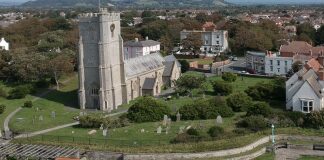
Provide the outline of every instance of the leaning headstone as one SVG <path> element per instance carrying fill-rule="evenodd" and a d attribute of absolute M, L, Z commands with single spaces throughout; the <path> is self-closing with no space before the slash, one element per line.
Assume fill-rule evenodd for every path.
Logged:
<path fill-rule="evenodd" d="M 182 127 L 179 127 L 179 131 L 178 134 L 180 134 L 184 133 L 185 126 L 184 128 L 184 126 L 180 126 Z"/>
<path fill-rule="evenodd" d="M 103 130 L 103 124 L 100 125 L 100 130 Z"/>
<path fill-rule="evenodd" d="M 157 129 L 157 134 L 161 134 L 162 130 L 162 127 L 160 125 Z"/>
<path fill-rule="evenodd" d="M 180 122 L 181 118 L 181 114 L 178 112 L 176 116 L 177 119 L 176 122 Z"/>
<path fill-rule="evenodd" d="M 56 112 L 54 111 L 51 112 L 51 116 L 54 120 L 56 117 Z"/>
<path fill-rule="evenodd" d="M 106 137 L 107 135 L 108 129 L 107 128 L 103 130 L 103 136 Z"/>
<path fill-rule="evenodd" d="M 167 124 L 168 116 L 166 115 L 164 115 L 163 122 L 163 126 L 166 126 Z"/>
<path fill-rule="evenodd" d="M 222 118 L 219 114 L 216 119 L 216 125 L 219 125 L 223 123 L 223 122 Z"/>
<path fill-rule="evenodd" d="M 39 117 L 39 121 L 43 121 L 43 116 L 41 114 Z"/>

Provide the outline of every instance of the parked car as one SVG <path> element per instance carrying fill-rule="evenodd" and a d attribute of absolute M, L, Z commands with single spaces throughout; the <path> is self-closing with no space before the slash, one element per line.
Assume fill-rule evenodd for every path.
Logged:
<path fill-rule="evenodd" d="M 237 57 L 233 57 L 232 60 L 234 61 L 238 61 L 238 58 Z"/>

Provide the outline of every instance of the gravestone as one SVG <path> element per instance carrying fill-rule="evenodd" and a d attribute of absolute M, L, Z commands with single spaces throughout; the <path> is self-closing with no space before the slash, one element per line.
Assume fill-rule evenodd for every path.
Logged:
<path fill-rule="evenodd" d="M 145 131 L 145 129 L 141 129 L 141 133 L 144 133 Z"/>
<path fill-rule="evenodd" d="M 0 138 L 2 138 L 2 132 L 0 128 Z"/>
<path fill-rule="evenodd" d="M 99 129 L 102 130 L 103 130 L 103 124 L 101 124 Z"/>
<path fill-rule="evenodd" d="M 165 133 L 168 134 L 170 127 L 169 129 L 169 125 L 166 129 Z"/>
<path fill-rule="evenodd" d="M 223 122 L 222 118 L 219 114 L 216 119 L 216 125 L 219 125 L 223 123 Z"/>
<path fill-rule="evenodd" d="M 204 123 L 201 122 L 203 121 L 199 121 L 199 129 L 204 129 Z"/>
<path fill-rule="evenodd" d="M 190 125 L 186 127 L 186 130 L 188 130 L 192 127 Z"/>
<path fill-rule="evenodd" d="M 181 114 L 178 112 L 176 116 L 177 120 L 176 118 L 176 122 L 180 122 L 181 118 Z"/>
<path fill-rule="evenodd" d="M 54 111 L 51 112 L 51 116 L 54 120 L 56 117 L 56 112 Z"/>
<path fill-rule="evenodd" d="M 43 121 L 43 116 L 41 114 L 39 117 L 39 121 Z"/>
<path fill-rule="evenodd" d="M 76 132 L 73 131 L 70 133 L 74 134 Z"/>
<path fill-rule="evenodd" d="M 39 108 L 37 106 L 36 109 L 37 113 L 39 110 Z"/>
<path fill-rule="evenodd" d="M 108 132 L 108 129 L 107 128 L 103 130 L 103 136 L 106 137 Z"/>
<path fill-rule="evenodd" d="M 157 134 L 161 134 L 162 130 L 162 127 L 160 125 L 157 129 Z"/>
<path fill-rule="evenodd" d="M 168 116 L 166 115 L 164 115 L 163 122 L 163 126 L 166 126 L 167 124 Z"/>
<path fill-rule="evenodd" d="M 171 122 L 172 122 L 171 118 L 168 118 L 167 123 L 168 126 L 171 126 Z"/>
<path fill-rule="evenodd" d="M 181 126 L 180 128 L 179 126 L 179 130 L 178 134 L 180 134 L 184 133 L 185 126 Z"/>

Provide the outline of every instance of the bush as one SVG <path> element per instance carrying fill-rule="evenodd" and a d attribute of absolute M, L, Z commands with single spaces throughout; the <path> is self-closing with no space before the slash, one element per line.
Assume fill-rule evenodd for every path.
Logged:
<path fill-rule="evenodd" d="M 227 72 L 222 75 L 222 79 L 227 82 L 235 82 L 237 78 L 237 75 L 233 73 Z"/>
<path fill-rule="evenodd" d="M 261 115 L 257 115 L 259 116 L 252 116 L 246 117 L 241 121 L 238 123 L 239 128 L 240 127 L 247 128 L 255 132 L 265 129 L 268 127 L 268 124 L 264 117 Z"/>
<path fill-rule="evenodd" d="M 267 117 L 271 115 L 272 114 L 272 110 L 269 105 L 268 103 L 264 102 L 257 102 L 252 105 L 254 106 L 251 106 L 248 110 L 246 114 L 248 116 L 252 116 L 252 115 L 256 116 L 257 115 L 261 115 L 265 117 Z"/>
<path fill-rule="evenodd" d="M 214 88 L 214 93 L 217 94 L 224 96 L 226 96 L 232 93 L 233 92 L 233 88 L 231 84 L 221 81 L 214 81 L 213 83 L 212 81 L 213 90 Z"/>
<path fill-rule="evenodd" d="M 33 105 L 32 101 L 25 101 L 23 107 L 26 108 L 32 108 L 33 106 Z"/>
<path fill-rule="evenodd" d="M 48 88 L 50 86 L 50 82 L 44 79 L 41 80 L 35 83 L 35 86 L 38 88 Z"/>
<path fill-rule="evenodd" d="M 196 129 L 192 128 L 191 128 L 187 130 L 187 134 L 193 136 L 199 136 L 200 135 L 198 131 Z"/>
<path fill-rule="evenodd" d="M 236 128 L 232 131 L 236 134 L 239 135 L 245 135 L 251 132 L 247 129 L 243 128 Z"/>
<path fill-rule="evenodd" d="M 285 112 L 286 117 L 287 117 L 294 122 L 295 126 L 302 127 L 304 124 L 305 114 L 301 112 Z"/>
<path fill-rule="evenodd" d="M 238 92 L 239 93 L 234 93 L 229 96 L 228 97 L 226 100 L 228 106 L 231 107 L 234 112 L 238 112 L 247 111 L 248 108 L 253 104 L 252 102 L 252 98 L 248 96 L 244 93 Z"/>
<path fill-rule="evenodd" d="M 6 108 L 6 106 L 2 104 L 0 106 L 0 114 L 4 113 L 4 112 Z"/>
<path fill-rule="evenodd" d="M 322 111 L 314 111 L 306 115 L 305 119 L 305 123 L 304 123 L 306 127 L 312 127 L 310 128 L 320 129 L 324 127 L 324 110 L 320 110 Z"/>
<path fill-rule="evenodd" d="M 102 123 L 104 127 L 109 128 L 117 128 L 124 127 L 128 125 L 129 125 L 128 119 L 123 116 L 118 117 L 120 118 L 114 119 L 109 118 L 111 117 L 106 117 L 102 115 L 98 114 L 91 114 L 87 115 L 79 117 L 80 127 L 85 128 L 100 128 L 100 127 Z"/>
<path fill-rule="evenodd" d="M 168 106 L 165 104 L 161 102 L 156 100 L 152 97 L 141 97 L 137 99 L 136 99 L 134 104 L 128 109 L 127 118 L 132 121 L 135 122 L 153 122 L 162 120 L 164 115 L 169 115 L 172 113 L 171 112 Z"/>
<path fill-rule="evenodd" d="M 196 108 L 196 104 L 194 103 L 190 103 L 192 104 L 187 104 L 183 106 L 179 109 L 179 113 L 181 114 L 181 119 L 186 120 L 195 120 L 199 119 L 199 115 L 200 117 L 198 109 Z"/>
<path fill-rule="evenodd" d="M 0 97 L 7 98 L 8 96 L 8 94 L 4 88 L 0 87 Z"/>
<path fill-rule="evenodd" d="M 212 107 L 212 110 L 213 112 L 210 111 L 204 114 L 214 114 L 210 116 L 208 116 L 209 119 L 213 119 L 217 118 L 218 115 L 221 115 L 223 117 L 232 117 L 234 114 L 233 110 L 227 105 L 226 100 L 222 97 L 216 96 L 218 97 L 211 98 L 209 101 L 210 105 L 208 106 Z"/>
<path fill-rule="evenodd" d="M 18 86 L 10 91 L 9 96 L 10 99 L 20 99 L 25 98 L 27 94 L 30 94 L 35 92 L 35 91 L 32 85 L 20 85 L 22 86 Z"/>
<path fill-rule="evenodd" d="M 178 60 L 181 65 L 181 72 L 184 73 L 188 71 L 190 67 L 189 62 L 186 60 Z"/>
<path fill-rule="evenodd" d="M 285 99 L 285 79 L 283 78 L 274 78 L 272 81 L 267 83 L 263 82 L 258 83 L 254 86 L 251 86 L 246 89 L 245 92 L 249 96 L 258 101 L 269 100 L 277 100 L 284 101 Z"/>
<path fill-rule="evenodd" d="M 212 137 L 219 137 L 224 133 L 224 129 L 222 127 L 216 126 L 211 127 L 208 131 L 208 134 Z"/>

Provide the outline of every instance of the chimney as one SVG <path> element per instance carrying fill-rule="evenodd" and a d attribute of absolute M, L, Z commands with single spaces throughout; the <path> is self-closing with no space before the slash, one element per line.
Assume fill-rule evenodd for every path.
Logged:
<path fill-rule="evenodd" d="M 135 42 L 138 42 L 140 40 L 137 38 L 135 38 Z"/>
<path fill-rule="evenodd" d="M 145 39 L 148 40 L 149 40 L 148 36 L 147 35 Z"/>

